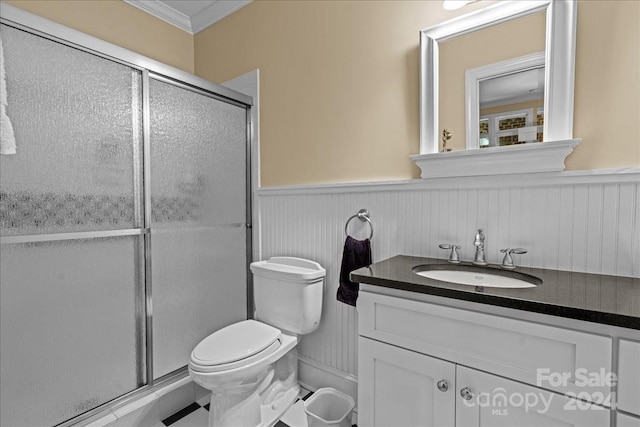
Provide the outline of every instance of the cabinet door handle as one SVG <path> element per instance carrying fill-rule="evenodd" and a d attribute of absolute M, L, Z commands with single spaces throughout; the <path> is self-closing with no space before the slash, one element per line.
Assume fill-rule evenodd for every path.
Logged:
<path fill-rule="evenodd" d="M 448 385 L 447 381 L 443 379 L 437 382 L 437 388 L 442 392 L 446 392 L 448 389 Z"/>
<path fill-rule="evenodd" d="M 466 400 L 470 400 L 473 398 L 473 394 L 470 388 L 469 387 L 465 387 L 460 390 L 460 394 L 463 399 Z"/>

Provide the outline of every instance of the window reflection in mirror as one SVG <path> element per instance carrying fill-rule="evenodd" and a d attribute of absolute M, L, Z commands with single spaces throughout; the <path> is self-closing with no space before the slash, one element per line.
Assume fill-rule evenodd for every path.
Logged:
<path fill-rule="evenodd" d="M 544 112 L 544 67 L 530 69 L 483 80 L 479 82 L 479 147 L 483 148 L 535 142 L 542 142 L 543 138 Z"/>
<path fill-rule="evenodd" d="M 465 124 L 465 74 L 467 70 L 545 50 L 545 11 L 532 14 L 504 22 L 443 41 L 439 45 L 439 130 L 446 128 L 454 134 L 449 144 L 456 150 L 466 149 L 465 133 Z M 507 141 L 513 141 L 512 131 L 510 135 L 502 135 L 503 145 L 509 145 Z M 537 123 L 537 110 L 531 117 L 531 124 Z M 489 146 L 500 146 L 499 138 L 496 143 L 489 141 Z M 487 131 L 491 127 L 487 121 Z M 484 129 L 481 121 L 480 128 Z"/>

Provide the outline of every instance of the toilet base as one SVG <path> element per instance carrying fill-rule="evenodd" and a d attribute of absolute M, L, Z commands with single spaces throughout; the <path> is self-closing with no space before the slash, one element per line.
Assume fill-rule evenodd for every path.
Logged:
<path fill-rule="evenodd" d="M 287 390 L 282 393 L 270 404 L 260 404 L 259 393 L 255 393 L 247 399 L 239 403 L 232 408 L 226 410 L 223 417 L 212 405 L 219 404 L 212 392 L 209 416 L 209 427 L 243 426 L 244 427 L 273 427 L 277 422 L 297 399 L 301 390 L 298 385 Z"/>
<path fill-rule="evenodd" d="M 276 424 L 277 422 L 292 405 L 292 404 L 296 402 L 300 392 L 299 385 L 293 388 L 288 390 L 284 393 L 271 405 L 261 405 L 261 410 L 262 422 L 259 427 L 270 427 Z"/>
<path fill-rule="evenodd" d="M 273 365 L 269 366 L 252 381 L 242 384 L 230 385 L 212 390 L 209 412 L 209 427 L 271 427 L 276 423 L 299 396 L 300 388 L 297 382 L 297 352 L 295 348 L 287 353 Z"/>

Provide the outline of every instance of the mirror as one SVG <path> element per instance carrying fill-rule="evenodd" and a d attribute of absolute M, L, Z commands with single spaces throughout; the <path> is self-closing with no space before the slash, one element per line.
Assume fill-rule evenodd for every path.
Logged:
<path fill-rule="evenodd" d="M 544 0 L 540 1 L 504 1 L 421 31 L 421 134 L 420 151 L 421 155 L 439 153 L 441 130 L 439 124 L 439 77 L 440 43 L 490 27 L 543 11 L 546 15 L 545 36 L 545 48 L 543 56 L 544 71 L 543 89 L 544 87 L 543 108 L 544 113 L 543 142 L 550 142 L 567 140 L 573 138 L 573 88 L 575 48 L 576 5 L 574 0 Z M 466 110 L 467 121 L 474 120 L 475 126 L 466 126 L 465 148 L 479 148 L 479 107 L 476 114 L 467 105 Z M 513 71 L 476 77 L 475 85 L 479 87 L 479 81 L 487 80 L 498 75 L 512 74 Z M 489 149 L 477 150 L 485 153 L 513 149 L 496 146 Z M 475 129 L 475 137 L 468 133 Z M 455 151 L 450 153 L 440 153 L 446 155 L 455 154 Z M 477 97 L 475 105 L 479 105 Z M 547 144 L 532 144 L 541 146 Z"/>

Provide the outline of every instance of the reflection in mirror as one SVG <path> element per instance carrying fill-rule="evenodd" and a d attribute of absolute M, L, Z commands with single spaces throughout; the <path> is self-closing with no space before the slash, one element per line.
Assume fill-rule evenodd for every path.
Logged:
<path fill-rule="evenodd" d="M 467 103 L 465 88 L 466 73 L 470 70 L 475 70 L 495 64 L 501 64 L 539 52 L 542 56 L 542 65 L 544 65 L 545 35 L 545 11 L 538 12 L 491 25 L 484 28 L 450 38 L 439 44 L 439 131 L 446 127 L 455 135 L 449 145 L 455 150 L 473 149 L 478 148 L 477 131 L 472 143 L 466 136 L 470 136 L 466 119 Z M 524 68 L 505 70 L 501 69 L 489 74 L 482 74 L 477 80 L 481 80 L 515 72 Z M 504 81 L 499 79 L 491 84 L 495 89 L 495 84 Z M 474 108 L 478 108 L 477 103 Z"/>
<path fill-rule="evenodd" d="M 503 146 L 534 142 L 542 142 L 543 138 L 544 110 L 544 67 L 540 67 L 486 79 L 478 82 L 479 102 L 479 120 L 478 125 L 479 137 L 478 144 L 480 148 Z"/>
<path fill-rule="evenodd" d="M 546 73 L 544 52 L 536 52 L 531 54 L 466 70 L 465 75 L 466 113 L 466 148 L 471 149 L 508 146 L 526 142 L 544 141 L 545 95 L 545 77 Z"/>

